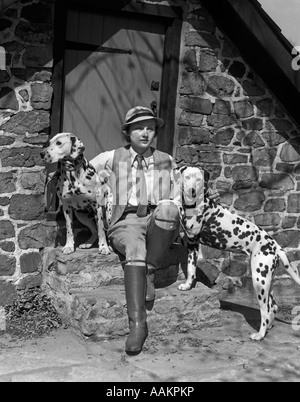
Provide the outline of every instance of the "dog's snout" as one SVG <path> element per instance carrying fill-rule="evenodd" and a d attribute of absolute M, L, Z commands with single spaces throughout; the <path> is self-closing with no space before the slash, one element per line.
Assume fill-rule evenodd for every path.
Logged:
<path fill-rule="evenodd" d="M 40 153 L 41 158 L 44 159 L 45 157 L 45 152 L 43 149 Z"/>

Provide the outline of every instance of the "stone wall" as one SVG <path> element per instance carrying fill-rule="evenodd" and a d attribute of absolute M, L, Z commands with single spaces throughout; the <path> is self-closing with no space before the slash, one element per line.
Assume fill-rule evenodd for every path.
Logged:
<path fill-rule="evenodd" d="M 53 60 L 53 1 L 35 1 L 21 0 L 13 3 L 3 11 L 0 26 L 1 45 L 6 50 L 6 70 L 0 70 L 0 276 L 2 287 L 10 282 L 21 288 L 28 286 L 38 286 L 41 282 L 42 256 L 40 252 L 44 247 L 53 243 L 54 232 L 49 224 L 44 223 L 44 191 L 46 171 L 40 156 L 41 148 L 48 140 L 51 104 L 53 92 L 51 83 Z"/>
<path fill-rule="evenodd" d="M 180 78 L 178 106 L 179 114 L 177 140 L 176 161 L 180 164 L 189 163 L 197 163 L 210 172 L 211 185 L 217 189 L 221 195 L 221 202 L 231 210 L 251 220 L 274 235 L 279 244 L 286 248 L 291 261 L 300 261 L 299 243 L 300 239 L 300 188 L 299 129 L 273 95 L 271 91 L 244 60 L 242 55 L 215 24 L 213 19 L 197 0 L 189 0 L 186 13 L 183 36 L 182 56 L 183 64 Z M 246 257 L 240 254 L 224 253 L 204 247 L 204 260 L 200 265 L 209 276 L 210 281 L 214 282 L 221 272 L 234 277 L 249 274 L 249 265 Z"/>

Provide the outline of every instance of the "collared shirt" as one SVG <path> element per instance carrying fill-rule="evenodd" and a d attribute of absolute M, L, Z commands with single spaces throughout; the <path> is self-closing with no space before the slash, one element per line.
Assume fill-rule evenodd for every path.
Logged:
<path fill-rule="evenodd" d="M 142 162 L 146 183 L 148 197 L 148 201 L 155 206 L 155 201 L 153 198 L 153 183 L 154 163 L 154 159 L 152 153 L 147 151 L 147 153 L 142 157 L 144 158 Z M 132 178 L 133 184 L 131 193 L 128 202 L 129 205 L 135 206 L 138 204 L 136 194 L 136 176 L 138 167 L 138 163 L 136 157 L 138 154 L 130 147 L 131 160 L 132 174 Z"/>
<path fill-rule="evenodd" d="M 145 176 L 147 189 L 148 199 L 152 205 L 156 205 L 158 201 L 154 199 L 153 189 L 154 187 L 154 160 L 153 155 L 150 149 L 142 156 L 144 157 L 143 164 L 143 168 Z M 104 169 L 108 170 L 112 170 L 112 168 L 115 150 L 107 151 L 100 154 L 91 160 L 90 162 L 95 168 L 97 172 L 99 172 Z M 136 158 L 137 154 L 130 146 L 131 161 L 132 173 L 132 186 L 131 190 L 129 194 L 128 204 L 132 206 L 137 206 L 138 204 L 136 193 L 136 177 L 137 167 L 138 167 Z M 169 155 L 172 164 L 172 168 L 176 167 L 173 157 Z M 180 200 L 180 196 L 177 194 L 178 202 Z"/>

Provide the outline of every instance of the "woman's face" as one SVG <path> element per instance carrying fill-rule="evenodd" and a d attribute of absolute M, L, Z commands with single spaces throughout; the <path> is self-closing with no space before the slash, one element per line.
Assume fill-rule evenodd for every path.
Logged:
<path fill-rule="evenodd" d="M 146 120 L 134 123 L 130 125 L 128 135 L 129 133 L 132 148 L 139 154 L 143 154 L 148 150 L 152 143 L 155 137 L 156 131 L 156 124 L 155 120 L 151 119 L 150 120 Z"/>

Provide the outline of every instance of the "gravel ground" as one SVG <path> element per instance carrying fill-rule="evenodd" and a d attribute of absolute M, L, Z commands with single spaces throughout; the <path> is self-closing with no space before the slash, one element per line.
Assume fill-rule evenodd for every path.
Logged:
<path fill-rule="evenodd" d="M 300 327 L 291 325 L 294 316 L 292 312 L 296 298 L 279 299 L 280 311 L 274 327 L 262 342 L 257 343 L 250 340 L 249 335 L 259 327 L 259 311 L 251 299 L 241 294 L 222 302 L 222 318 L 221 327 L 170 336 L 151 336 L 151 328 L 142 353 L 134 357 L 127 356 L 124 352 L 124 339 L 101 342 L 95 342 L 81 338 L 69 329 L 61 326 L 53 310 L 50 322 L 45 320 L 45 316 L 39 315 L 36 321 L 44 323 L 35 327 L 40 329 L 35 334 L 32 325 L 19 320 L 19 330 L 16 322 L 0 335 L 0 382 L 102 382 L 107 388 L 110 383 L 127 382 L 143 383 L 156 382 L 160 383 L 175 382 L 181 383 L 222 382 L 298 382 L 300 378 Z M 37 304 L 42 303 L 45 315 L 49 308 L 48 301 L 42 298 Z"/>

